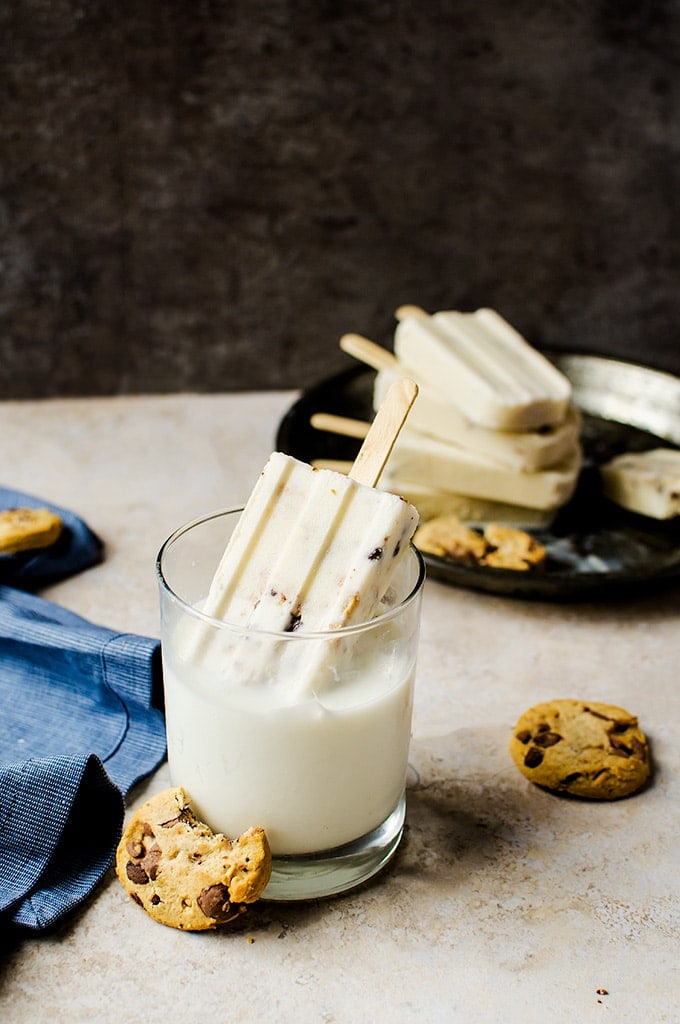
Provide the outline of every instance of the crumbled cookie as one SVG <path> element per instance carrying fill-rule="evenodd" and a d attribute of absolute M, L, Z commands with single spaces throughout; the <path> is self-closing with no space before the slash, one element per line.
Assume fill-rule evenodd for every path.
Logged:
<path fill-rule="evenodd" d="M 253 903 L 262 895 L 271 875 L 271 854 L 265 831 L 260 827 L 253 827 L 234 840 L 214 832 L 191 813 L 189 796 L 179 787 L 165 790 L 152 797 L 133 815 L 122 836 L 116 855 L 116 874 L 128 894 L 153 918 L 164 925 L 190 931 L 208 930 L 235 920 L 246 910 L 245 904 Z"/>
<path fill-rule="evenodd" d="M 641 788 L 650 777 L 650 754 L 647 739 L 639 727 L 637 718 L 621 708 L 603 703 L 586 702 L 570 699 L 561 699 L 539 704 L 526 711 L 518 720 L 510 744 L 510 753 L 515 764 L 525 777 L 542 787 L 584 798 L 613 800 L 630 795 Z"/>
<path fill-rule="evenodd" d="M 483 558 L 482 564 L 495 567 L 513 569 L 521 571 L 543 569 L 546 563 L 547 555 L 545 547 L 537 540 L 525 531 L 495 523 L 490 523 L 485 527 L 484 537 L 490 547 Z"/>
<path fill-rule="evenodd" d="M 464 525 L 456 515 L 431 518 L 417 530 L 414 536 L 414 543 L 421 551 L 441 557 L 447 557 L 464 563 L 523 571 L 544 569 L 548 553 L 542 544 L 525 531 L 496 523 L 489 523 L 485 528 L 483 534 L 479 531 Z"/>
<path fill-rule="evenodd" d="M 484 556 L 487 546 L 483 537 L 474 530 L 463 525 L 457 516 L 444 516 L 433 518 L 418 528 L 414 536 L 414 544 L 422 551 L 441 557 L 448 557 L 461 561 L 471 563 L 479 562 Z"/>
<path fill-rule="evenodd" d="M 58 539 L 63 529 L 63 523 L 61 517 L 47 508 L 14 508 L 0 512 L 0 553 L 13 554 L 22 551 L 48 547 Z"/>

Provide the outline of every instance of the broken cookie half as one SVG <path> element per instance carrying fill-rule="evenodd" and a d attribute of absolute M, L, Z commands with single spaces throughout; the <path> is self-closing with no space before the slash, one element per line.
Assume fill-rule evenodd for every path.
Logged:
<path fill-rule="evenodd" d="M 188 931 L 210 930 L 235 920 L 245 911 L 247 905 L 259 899 L 269 882 L 272 866 L 271 853 L 265 830 L 260 827 L 252 827 L 234 840 L 212 830 L 196 818 L 190 808 L 190 798 L 180 786 L 159 792 L 141 806 L 132 817 L 124 831 L 116 853 L 116 873 L 125 890 L 152 918 L 165 925 Z"/>

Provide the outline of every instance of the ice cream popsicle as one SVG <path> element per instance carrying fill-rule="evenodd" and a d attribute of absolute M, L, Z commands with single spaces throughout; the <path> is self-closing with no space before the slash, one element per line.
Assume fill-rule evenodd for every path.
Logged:
<path fill-rule="evenodd" d="M 563 421 L 530 431 L 514 431 L 489 429 L 474 422 L 440 391 L 424 381 L 420 373 L 410 369 L 409 376 L 417 382 L 419 390 L 418 396 L 409 416 L 409 425 L 420 432 L 483 454 L 517 470 L 533 472 L 558 463 L 572 452 L 578 443 L 581 417 L 575 408 L 568 408 Z M 391 384 L 397 376 L 403 375 L 404 371 L 396 357 L 383 347 L 356 333 L 348 333 L 341 338 L 340 346 L 344 351 L 377 370 L 374 382 L 373 405 L 375 409 L 379 408 Z"/>
<path fill-rule="evenodd" d="M 556 509 L 540 509 L 471 496 L 409 480 L 392 474 L 388 465 L 379 485 L 384 488 L 400 495 L 417 507 L 422 522 L 435 518 L 454 515 L 467 525 L 482 526 L 492 522 L 499 522 L 523 529 L 545 528 L 555 519 Z"/>
<path fill-rule="evenodd" d="M 418 522 L 418 511 L 403 499 L 374 487 L 417 391 L 416 385 L 401 381 L 396 384 L 375 419 L 348 477 L 329 470 L 318 470 L 278 451 L 272 454 L 261 473 L 216 571 L 204 610 L 208 615 L 253 629 L 281 632 L 334 629 L 371 618 L 384 595 L 400 559 L 405 553 Z"/>
<path fill-rule="evenodd" d="M 274 452 L 265 465 L 214 577 L 205 611 L 213 617 L 252 628 L 278 632 L 332 629 L 371 618 L 385 592 L 400 556 L 406 551 L 418 519 L 416 510 L 401 498 L 364 485 L 331 470 L 318 470 L 283 453 Z"/>
<path fill-rule="evenodd" d="M 563 421 L 571 399 L 571 386 L 567 378 L 494 310 L 482 308 L 472 313 L 445 311 L 430 316 L 404 307 L 396 312 L 399 320 L 395 331 L 394 351 L 405 372 L 419 377 L 423 382 L 440 391 L 474 423 L 496 430 L 529 430 Z"/>
<path fill-rule="evenodd" d="M 392 478 L 408 480 L 433 488 L 448 488 L 452 491 L 484 499 L 547 510 L 556 508 L 566 503 L 574 491 L 580 468 L 581 454 L 579 449 L 558 465 L 535 473 L 522 473 L 500 464 L 487 457 L 418 433 L 410 429 L 404 429 L 394 447 L 389 462 L 389 471 Z"/>
<path fill-rule="evenodd" d="M 568 408 L 563 422 L 532 431 L 509 431 L 493 430 L 480 426 L 461 413 L 454 405 L 423 384 L 409 419 L 410 426 L 420 432 L 472 451 L 476 451 L 504 465 L 523 472 L 535 472 L 557 464 L 575 451 L 579 441 L 581 419 L 577 409 Z M 394 378 L 394 371 L 382 370 L 377 373 L 374 382 L 374 406 L 378 408 Z"/>
<path fill-rule="evenodd" d="M 400 494 L 420 492 L 422 497 L 442 492 L 448 494 L 447 502 L 455 503 L 456 497 L 522 508 L 527 522 L 526 509 L 555 510 L 569 499 L 575 487 L 581 463 L 582 452 L 579 443 L 575 445 L 564 460 L 552 467 L 533 473 L 519 471 L 481 454 L 420 433 L 409 426 L 403 430 L 394 445 L 381 485 Z M 354 437 L 361 437 L 368 425 L 361 421 L 318 412 L 309 419 L 312 427 Z M 325 466 L 340 471 L 349 469 L 349 464 L 325 462 Z M 427 518 L 423 503 L 410 497 L 423 518 Z M 494 519 L 506 521 L 499 510 Z M 518 522 L 518 515 L 512 515 L 512 522 Z M 460 518 L 472 518 L 462 514 Z"/>
<path fill-rule="evenodd" d="M 656 519 L 670 519 L 680 514 L 680 449 L 658 448 L 638 453 L 628 453 L 615 457 L 599 468 L 604 492 L 613 501 L 625 508 Z"/>

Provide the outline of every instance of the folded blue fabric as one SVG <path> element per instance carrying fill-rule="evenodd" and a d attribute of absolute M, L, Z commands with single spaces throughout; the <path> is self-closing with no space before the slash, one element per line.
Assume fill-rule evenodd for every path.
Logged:
<path fill-rule="evenodd" d="M 125 796 L 134 784 L 155 769 L 165 756 L 165 732 L 160 699 L 161 683 L 159 641 L 150 638 L 117 632 L 95 624 L 45 599 L 15 587 L 0 585 L 0 921 L 35 930 L 47 928 L 84 901 L 110 866 L 121 831 Z M 67 554 L 61 557 L 61 576 L 84 567 L 93 556 L 92 533 L 75 525 Z M 44 579 L 56 570 L 40 565 L 37 552 L 29 574 L 33 580 Z M 28 581 L 25 562 L 20 571 L 21 585 Z"/>

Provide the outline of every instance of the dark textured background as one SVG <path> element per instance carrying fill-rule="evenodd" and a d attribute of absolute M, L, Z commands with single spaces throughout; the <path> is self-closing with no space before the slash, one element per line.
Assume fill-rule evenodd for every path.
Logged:
<path fill-rule="evenodd" d="M 617 354 L 680 372 L 678 266 L 680 2 L 489 0 L 362 2 L 171 0 L 9 0 L 0 6 L 1 169 L 0 204 L 0 397 L 305 386 L 349 364 L 336 345 L 342 331 L 357 330 L 389 344 L 396 305 L 412 301 L 431 309 L 495 306 L 536 344 Z"/>

